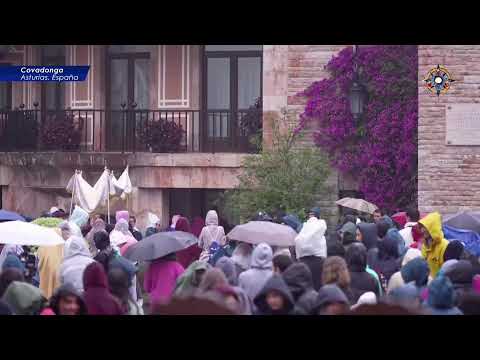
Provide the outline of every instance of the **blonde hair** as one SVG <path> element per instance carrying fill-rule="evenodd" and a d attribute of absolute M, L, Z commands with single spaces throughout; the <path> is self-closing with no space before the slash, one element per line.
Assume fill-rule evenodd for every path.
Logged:
<path fill-rule="evenodd" d="M 327 257 L 325 261 L 323 266 L 322 277 L 322 281 L 323 285 L 331 284 L 335 284 L 343 289 L 348 288 L 351 280 L 347 265 L 345 261 L 342 257 L 336 256 Z"/>

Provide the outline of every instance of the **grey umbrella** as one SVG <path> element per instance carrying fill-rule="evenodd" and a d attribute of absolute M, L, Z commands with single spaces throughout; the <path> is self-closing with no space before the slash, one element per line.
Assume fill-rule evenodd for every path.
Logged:
<path fill-rule="evenodd" d="M 228 239 L 254 244 L 258 244 L 264 242 L 271 246 L 288 247 L 295 245 L 295 238 L 297 234 L 290 226 L 266 221 L 250 221 L 248 223 L 236 226 L 227 234 Z"/>
<path fill-rule="evenodd" d="M 197 243 L 198 239 L 193 235 L 189 233 L 181 231 L 174 231 L 170 232 L 162 232 L 154 234 L 129 247 L 123 256 L 132 261 L 147 261 L 157 259 L 169 254 L 174 253 L 189 247 Z"/>
<path fill-rule="evenodd" d="M 455 214 L 447 216 L 443 219 L 443 224 L 459 229 L 471 230 L 475 232 L 480 233 L 480 217 L 478 212 L 460 212 Z"/>

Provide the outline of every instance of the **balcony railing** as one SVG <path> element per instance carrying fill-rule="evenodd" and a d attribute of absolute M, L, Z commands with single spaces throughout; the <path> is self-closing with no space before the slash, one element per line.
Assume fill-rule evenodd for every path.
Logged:
<path fill-rule="evenodd" d="M 247 119 L 247 111 L 232 112 L 221 110 L 216 111 L 188 110 L 140 110 L 134 109 L 112 110 L 70 110 L 42 110 L 38 109 L 28 110 L 22 108 L 13 110 L 0 110 L 0 152 L 53 151 L 94 152 L 142 152 L 165 153 L 192 152 L 255 152 L 255 148 L 251 143 L 252 130 L 242 125 L 242 118 Z M 261 111 L 258 115 L 261 124 Z M 249 121 L 253 118 L 249 112 Z"/>

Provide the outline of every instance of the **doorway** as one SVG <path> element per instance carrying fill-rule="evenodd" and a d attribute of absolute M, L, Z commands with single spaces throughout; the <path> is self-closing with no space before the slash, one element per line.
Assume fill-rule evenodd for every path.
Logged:
<path fill-rule="evenodd" d="M 249 146 L 248 138 L 241 127 L 240 120 L 242 116 L 262 96 L 262 81 L 263 49 L 262 45 L 207 45 L 204 49 L 204 100 L 203 107 L 206 111 L 206 118 L 203 122 L 204 143 L 205 151 L 213 152 L 230 151 L 246 151 Z"/>
<path fill-rule="evenodd" d="M 115 45 L 108 47 L 106 71 L 106 81 L 107 87 L 106 96 L 107 112 L 106 116 L 107 122 L 107 143 L 109 150 L 119 151 L 130 150 L 134 150 L 136 132 L 137 130 L 135 112 L 144 111 L 148 109 L 150 100 L 149 96 L 151 51 L 152 46 L 132 45 Z"/>

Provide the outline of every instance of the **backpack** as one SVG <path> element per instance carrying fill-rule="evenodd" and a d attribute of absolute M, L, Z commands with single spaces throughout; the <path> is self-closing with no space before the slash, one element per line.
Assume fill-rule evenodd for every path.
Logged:
<path fill-rule="evenodd" d="M 216 255 L 219 250 L 221 250 L 221 248 L 219 244 L 215 241 L 213 241 L 209 248 L 208 254 L 208 258 L 207 262 L 212 265 L 214 265 L 213 260 L 217 258 L 215 255 Z"/>

